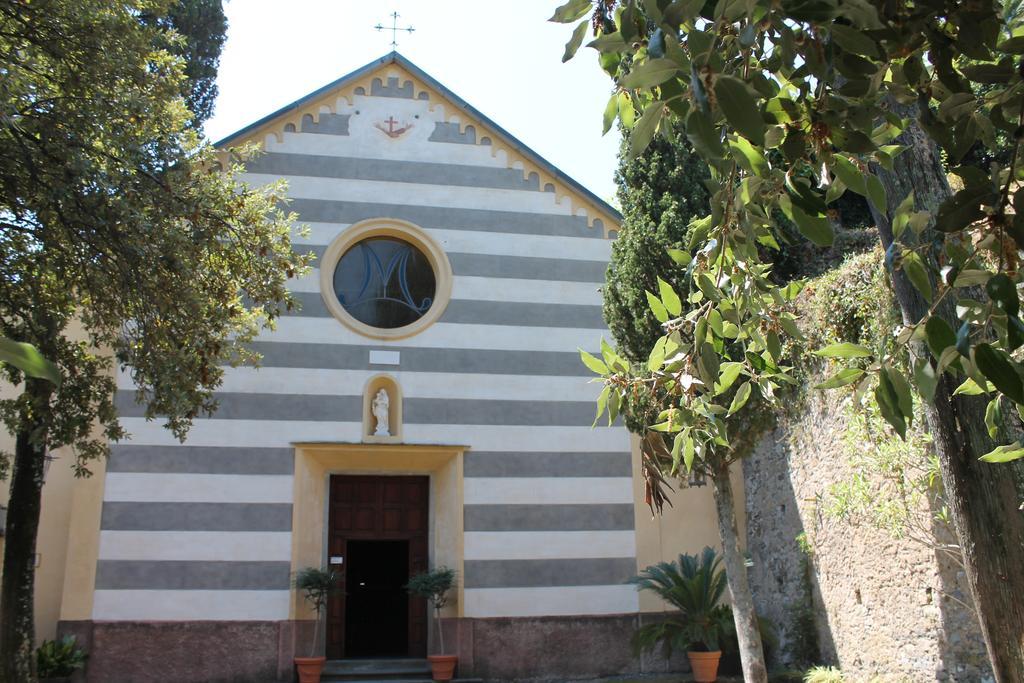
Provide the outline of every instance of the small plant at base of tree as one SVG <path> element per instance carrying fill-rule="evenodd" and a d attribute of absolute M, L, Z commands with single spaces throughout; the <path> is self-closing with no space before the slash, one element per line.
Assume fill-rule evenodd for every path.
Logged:
<path fill-rule="evenodd" d="M 736 652 L 738 648 L 733 613 L 730 605 L 721 603 L 727 586 L 726 574 L 721 567 L 721 559 L 713 548 L 707 547 L 698 555 L 681 554 L 677 562 L 663 562 L 646 567 L 641 573 L 629 580 L 640 590 L 650 591 L 677 609 L 678 614 L 641 626 L 634 635 L 633 646 L 637 654 L 650 650 L 661 643 L 666 658 L 671 656 L 673 650 L 686 651 L 693 667 L 696 681 L 715 680 L 719 657 L 723 651 Z M 767 621 L 759 619 L 758 627 L 763 639 L 774 647 L 777 643 L 773 629 Z M 713 666 L 703 678 L 699 670 L 709 657 L 713 662 Z"/>
<path fill-rule="evenodd" d="M 679 613 L 663 621 L 644 625 L 634 634 L 633 645 L 638 652 L 653 649 L 659 642 L 663 645 L 666 657 L 671 656 L 672 650 L 697 651 L 715 651 L 720 649 L 720 643 L 726 636 L 732 616 L 728 605 L 720 604 L 726 588 L 725 574 L 720 567 L 720 560 L 714 550 L 708 547 L 698 556 L 681 554 L 677 562 L 663 562 L 646 567 L 641 573 L 629 580 L 640 590 L 650 591 L 677 609 Z"/>

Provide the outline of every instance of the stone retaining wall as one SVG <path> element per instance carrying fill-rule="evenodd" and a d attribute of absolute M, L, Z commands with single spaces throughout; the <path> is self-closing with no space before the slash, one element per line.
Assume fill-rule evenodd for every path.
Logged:
<path fill-rule="evenodd" d="M 853 525 L 824 513 L 829 485 L 849 479 L 851 448 L 861 447 L 844 438 L 849 412 L 839 391 L 825 396 L 815 392 L 796 415 L 782 419 L 776 429 L 766 434 L 744 465 L 746 493 L 748 547 L 753 563 L 749 577 L 759 611 L 777 625 L 781 641 L 781 660 L 790 665 L 815 655 L 807 637 L 816 636 L 821 660 L 839 665 L 850 680 L 911 681 L 991 681 L 984 646 L 973 612 L 962 604 L 970 602 L 964 577 L 956 562 L 922 543 L 901 539 L 866 525 Z M 811 549 L 805 554 L 796 538 L 803 534 Z"/>

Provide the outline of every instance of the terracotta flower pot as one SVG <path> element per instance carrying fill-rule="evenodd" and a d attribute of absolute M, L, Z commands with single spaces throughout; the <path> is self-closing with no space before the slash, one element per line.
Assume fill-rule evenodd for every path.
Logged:
<path fill-rule="evenodd" d="M 721 655 L 721 651 L 708 652 L 699 652 L 691 651 L 687 653 L 691 665 L 693 678 L 696 683 L 712 683 L 717 680 L 717 672 Z"/>
<path fill-rule="evenodd" d="M 300 683 L 319 683 L 321 679 L 321 674 L 326 661 L 326 657 L 295 657 L 294 660 L 298 673 Z"/>
<path fill-rule="evenodd" d="M 431 665 L 432 671 L 432 677 L 434 681 L 443 682 L 449 681 L 453 678 L 454 672 L 458 659 L 457 655 L 429 655 L 427 658 Z"/>

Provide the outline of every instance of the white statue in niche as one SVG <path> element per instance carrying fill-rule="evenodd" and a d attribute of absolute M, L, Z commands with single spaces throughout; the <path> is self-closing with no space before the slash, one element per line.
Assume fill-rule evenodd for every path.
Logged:
<path fill-rule="evenodd" d="M 376 427 L 374 432 L 374 436 L 390 436 L 389 425 L 389 397 L 387 391 L 382 388 L 377 393 L 373 401 L 372 406 L 373 414 L 376 420 Z"/>

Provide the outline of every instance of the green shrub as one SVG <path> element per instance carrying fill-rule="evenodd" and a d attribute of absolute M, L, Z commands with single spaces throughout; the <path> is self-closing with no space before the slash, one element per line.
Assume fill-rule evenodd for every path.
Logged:
<path fill-rule="evenodd" d="M 443 566 L 435 569 L 417 574 L 410 579 L 406 587 L 411 594 L 424 598 L 436 609 L 442 608 L 447 602 L 447 593 L 455 584 L 455 571 L 450 568 Z"/>
<path fill-rule="evenodd" d="M 39 678 L 55 678 L 71 676 L 75 671 L 84 667 L 87 657 L 83 650 L 77 647 L 75 636 L 67 635 L 59 641 L 44 640 L 36 652 L 37 672 Z"/>
<path fill-rule="evenodd" d="M 294 582 L 294 587 L 302 592 L 304 597 L 318 614 L 323 610 L 331 593 L 335 591 L 335 587 L 338 577 L 334 571 L 315 567 L 306 567 L 297 572 Z"/>
<path fill-rule="evenodd" d="M 841 670 L 830 666 L 816 666 L 806 672 L 803 679 L 805 683 L 844 683 L 845 679 Z"/>
<path fill-rule="evenodd" d="M 643 626 L 634 634 L 633 645 L 637 652 L 650 650 L 661 643 L 666 657 L 671 656 L 673 650 L 686 651 L 708 651 L 721 650 L 725 653 L 737 652 L 738 648 L 732 610 L 728 604 L 721 604 L 727 585 L 725 572 L 721 567 L 721 559 L 713 548 L 706 547 L 699 556 L 681 553 L 677 562 L 663 562 L 646 567 L 641 573 L 629 580 L 640 590 L 648 590 L 677 609 L 679 613 Z M 774 630 L 767 621 L 759 619 L 759 624 L 766 651 L 772 649 L 776 641 Z"/>
<path fill-rule="evenodd" d="M 316 618 L 313 635 L 310 657 L 314 658 L 319 640 L 319 635 L 321 615 L 327 603 L 329 596 L 337 590 L 336 584 L 339 577 L 337 573 L 332 570 L 315 567 L 305 567 L 297 572 L 294 581 L 295 588 L 303 593 L 303 597 L 307 600 L 316 612 Z"/>

